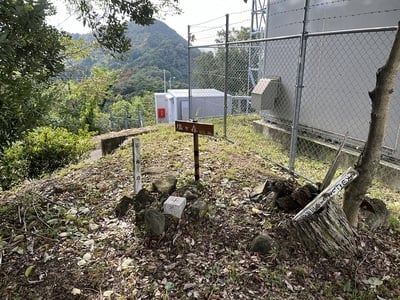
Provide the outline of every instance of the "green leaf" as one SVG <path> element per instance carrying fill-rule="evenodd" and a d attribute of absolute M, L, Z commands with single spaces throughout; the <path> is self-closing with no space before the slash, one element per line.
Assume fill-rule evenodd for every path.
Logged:
<path fill-rule="evenodd" d="M 362 280 L 363 283 L 370 285 L 373 287 L 379 286 L 383 284 L 383 281 L 378 278 L 374 277 L 370 277 L 370 278 Z"/>
<path fill-rule="evenodd" d="M 35 265 L 30 265 L 25 271 L 24 275 L 26 276 L 24 277 L 29 277 L 31 273 L 35 267 Z"/>
<path fill-rule="evenodd" d="M 352 290 L 351 283 L 352 282 L 348 281 L 344 284 L 343 288 L 344 292 L 351 292 Z"/>
<path fill-rule="evenodd" d="M 172 282 L 168 282 L 165 284 L 165 288 L 167 292 L 169 292 L 173 290 L 174 288 L 174 284 Z"/>
<path fill-rule="evenodd" d="M 13 247 L 12 252 L 13 252 L 17 253 L 21 255 L 24 254 L 24 249 L 18 246 L 14 248 Z"/>

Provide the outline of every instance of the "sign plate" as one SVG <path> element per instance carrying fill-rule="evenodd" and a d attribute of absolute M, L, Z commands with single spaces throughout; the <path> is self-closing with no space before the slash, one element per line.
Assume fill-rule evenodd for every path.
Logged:
<path fill-rule="evenodd" d="M 309 203 L 297 214 L 293 218 L 293 220 L 298 221 L 307 217 L 313 214 L 317 211 L 336 195 L 359 175 L 357 171 L 351 167 L 340 176 Z"/>
<path fill-rule="evenodd" d="M 213 136 L 214 134 L 214 125 L 212 124 L 194 122 L 188 121 L 184 121 L 176 120 L 175 123 L 175 127 L 176 131 L 196 134 Z"/>

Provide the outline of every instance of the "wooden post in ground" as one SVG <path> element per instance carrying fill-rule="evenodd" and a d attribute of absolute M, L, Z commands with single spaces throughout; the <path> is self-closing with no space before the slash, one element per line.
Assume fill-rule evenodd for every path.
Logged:
<path fill-rule="evenodd" d="M 203 123 L 199 123 L 196 121 L 181 121 L 179 120 L 175 121 L 175 130 L 181 132 L 193 133 L 194 155 L 194 173 L 195 181 L 198 181 L 200 178 L 200 174 L 199 153 L 199 147 L 198 136 L 199 134 L 213 136 L 214 134 L 214 125 L 210 124 Z"/>
<path fill-rule="evenodd" d="M 132 152 L 133 156 L 134 182 L 134 191 L 136 195 L 142 188 L 141 173 L 141 163 L 140 144 L 140 140 L 138 139 L 132 139 Z"/>

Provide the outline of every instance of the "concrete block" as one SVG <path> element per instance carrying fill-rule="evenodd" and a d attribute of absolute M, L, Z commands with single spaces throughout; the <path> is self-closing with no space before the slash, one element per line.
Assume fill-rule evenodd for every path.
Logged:
<path fill-rule="evenodd" d="M 184 209 L 186 205 L 186 198 L 183 197 L 169 196 L 169 198 L 165 201 L 163 206 L 164 210 L 164 213 L 168 214 L 181 218 Z"/>

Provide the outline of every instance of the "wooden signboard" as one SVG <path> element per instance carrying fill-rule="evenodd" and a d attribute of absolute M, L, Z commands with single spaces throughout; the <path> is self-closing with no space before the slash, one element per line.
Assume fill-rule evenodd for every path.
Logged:
<path fill-rule="evenodd" d="M 194 149 L 194 164 L 195 172 L 194 176 L 196 181 L 198 181 L 200 177 L 199 164 L 199 153 L 198 134 L 203 135 L 214 136 L 214 124 L 200 123 L 196 121 L 187 121 L 175 120 L 175 127 L 176 131 L 180 132 L 193 133 Z"/>
<path fill-rule="evenodd" d="M 293 217 L 293 220 L 298 221 L 307 217 L 315 213 L 321 208 L 331 199 L 340 192 L 340 190 L 346 186 L 351 182 L 358 176 L 358 172 L 354 168 L 350 167 L 346 171 L 327 187 L 298 213 Z"/>
<path fill-rule="evenodd" d="M 212 124 L 203 123 L 199 123 L 195 121 L 182 121 L 178 120 L 176 121 L 175 122 L 175 127 L 176 131 L 180 132 L 184 132 L 203 135 L 213 136 L 214 134 L 214 125 Z"/>

